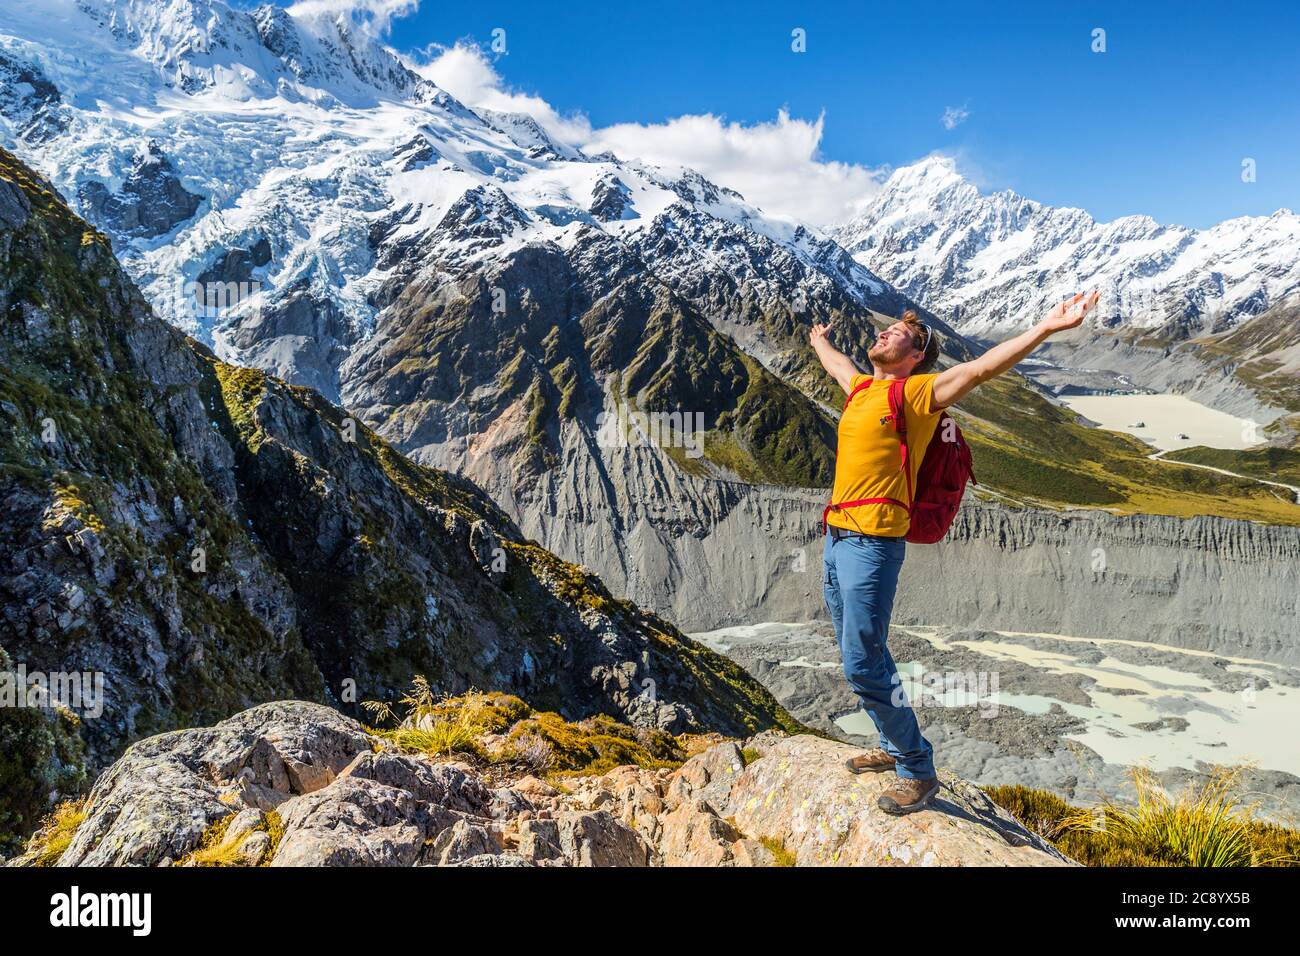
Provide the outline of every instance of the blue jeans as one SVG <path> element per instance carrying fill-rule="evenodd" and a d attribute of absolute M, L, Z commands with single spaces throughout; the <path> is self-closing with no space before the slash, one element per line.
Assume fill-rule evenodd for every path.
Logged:
<path fill-rule="evenodd" d="M 905 550 L 904 538 L 856 535 L 835 539 L 827 532 L 824 548 L 824 594 L 841 652 L 844 674 L 879 733 L 880 747 L 895 758 L 897 776 L 907 778 L 934 778 L 933 747 L 921 733 L 915 714 L 908 704 L 896 666 L 887 647 L 888 627 Z"/>

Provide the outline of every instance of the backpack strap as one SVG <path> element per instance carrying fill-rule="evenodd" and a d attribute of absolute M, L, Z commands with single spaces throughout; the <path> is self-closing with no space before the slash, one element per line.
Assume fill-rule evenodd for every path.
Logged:
<path fill-rule="evenodd" d="M 895 430 L 899 437 L 900 445 L 901 469 L 905 476 L 908 493 L 908 510 L 910 515 L 914 494 L 911 472 L 909 466 L 909 451 L 905 410 L 905 395 L 904 391 L 907 378 L 890 382 L 889 395 L 889 402 Z"/>
<path fill-rule="evenodd" d="M 871 386 L 873 380 L 871 376 L 868 376 L 850 391 L 847 396 L 844 406 L 844 410 L 846 411 L 853 398 L 861 391 Z"/>
<path fill-rule="evenodd" d="M 827 521 L 829 513 L 833 511 L 837 513 L 843 509 L 870 504 L 890 504 L 898 506 L 910 511 L 909 506 L 896 499 L 886 497 L 854 500 L 846 502 L 828 504 L 823 510 L 822 534 L 825 535 L 827 528 Z"/>

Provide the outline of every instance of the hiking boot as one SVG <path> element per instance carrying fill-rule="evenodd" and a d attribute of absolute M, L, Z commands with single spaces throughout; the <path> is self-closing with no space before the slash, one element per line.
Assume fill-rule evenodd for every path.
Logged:
<path fill-rule="evenodd" d="M 895 759 L 882 749 L 876 748 L 845 761 L 845 767 L 854 774 L 895 770 Z"/>
<path fill-rule="evenodd" d="M 878 798 L 878 807 L 888 813 L 895 815 L 907 814 L 924 808 L 940 790 L 939 779 L 933 778 L 899 778 Z"/>

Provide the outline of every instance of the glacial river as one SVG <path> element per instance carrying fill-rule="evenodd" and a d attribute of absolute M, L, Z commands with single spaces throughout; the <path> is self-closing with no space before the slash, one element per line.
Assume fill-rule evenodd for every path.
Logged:
<path fill-rule="evenodd" d="M 1029 713 L 1045 713 L 1055 704 L 1086 721 L 1083 729 L 1065 736 L 1089 747 L 1108 763 L 1161 770 L 1176 767 L 1194 769 L 1198 763 L 1251 764 L 1300 776 L 1300 751 L 1294 731 L 1300 724 L 1300 690 L 1277 679 L 1287 673 L 1294 682 L 1294 669 L 1273 663 L 1139 641 L 1000 631 L 976 640 L 945 638 L 941 629 L 915 626 L 894 627 L 930 642 L 938 650 L 957 646 L 987 657 L 987 672 L 997 672 L 999 662 L 1016 662 L 1046 674 L 1079 676 L 1096 683 L 1084 683 L 1090 704 L 1063 701 L 1046 694 L 998 692 L 995 688 L 977 703 L 982 707 L 1009 707 Z M 810 625 L 769 623 L 722 629 L 693 636 L 723 654 L 733 642 L 754 638 L 777 639 L 784 633 L 805 632 Z M 842 715 L 835 723 L 845 732 L 872 738 L 876 734 L 864 712 Z M 798 658 L 780 661 L 780 666 L 839 670 L 838 660 Z M 1135 663 L 1131 652 L 1121 658 L 1126 648 L 1162 653 L 1164 663 Z M 1229 680 L 1216 683 L 1200 673 L 1207 662 L 1217 660 Z M 905 681 L 917 673 L 921 662 L 898 660 Z M 1032 645 L 1041 637 L 1055 644 L 1053 651 Z M 1079 644 L 1077 656 L 1068 650 Z"/>

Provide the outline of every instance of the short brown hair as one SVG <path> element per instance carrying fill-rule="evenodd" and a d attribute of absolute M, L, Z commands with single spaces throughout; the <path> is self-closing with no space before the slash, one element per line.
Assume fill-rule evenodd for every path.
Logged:
<path fill-rule="evenodd" d="M 932 327 L 922 322 L 915 310 L 909 309 L 903 313 L 900 321 L 904 322 L 912 334 L 914 348 L 924 352 L 924 357 L 913 369 L 912 374 L 923 374 L 933 369 L 937 362 L 939 355 L 939 341 Z"/>

